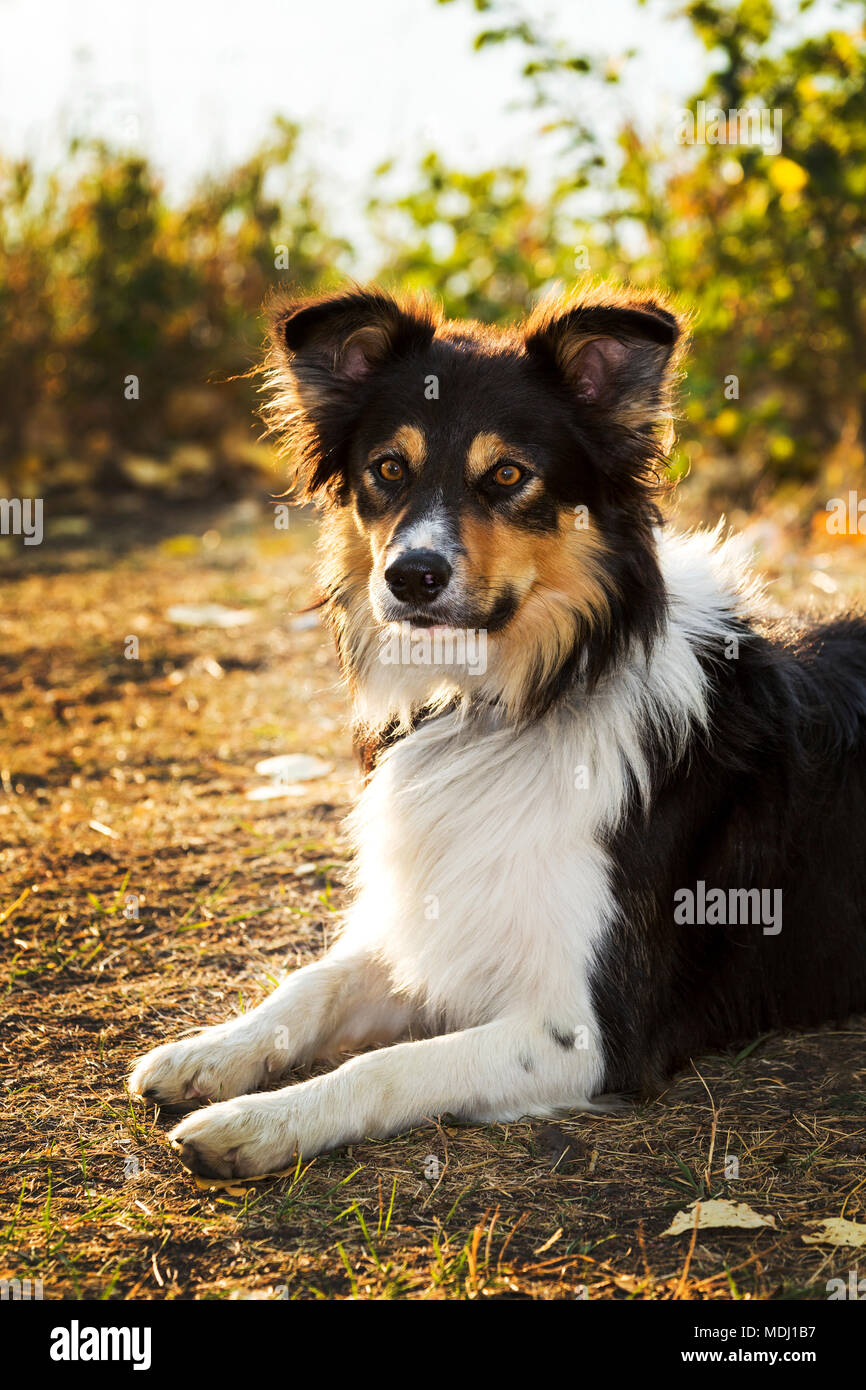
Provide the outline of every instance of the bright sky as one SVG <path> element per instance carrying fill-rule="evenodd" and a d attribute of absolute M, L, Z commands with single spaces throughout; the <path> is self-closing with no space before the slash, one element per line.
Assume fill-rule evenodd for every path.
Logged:
<path fill-rule="evenodd" d="M 0 0 L 0 152 L 6 156 L 28 154 L 43 168 L 55 166 L 68 132 L 86 129 L 101 135 L 132 132 L 163 173 L 171 194 L 179 194 L 199 175 L 243 159 L 265 135 L 275 112 L 300 121 L 306 132 L 303 153 L 334 216 L 337 230 L 356 235 L 355 217 L 374 167 L 392 156 L 408 171 L 419 154 L 434 146 L 452 163 L 485 166 L 512 159 L 535 169 L 543 188 L 550 145 L 538 135 L 539 116 L 510 109 L 526 90 L 517 77 L 522 51 L 498 48 L 475 54 L 471 40 L 486 21 L 466 1 L 442 6 L 426 0 L 104 0 Z M 616 56 L 633 47 L 640 53 L 622 84 L 604 88 L 591 113 L 596 126 L 611 133 L 627 115 L 646 128 L 672 128 L 678 110 L 699 85 L 708 59 L 686 24 L 668 18 L 672 5 L 656 0 L 643 7 L 631 0 L 523 0 L 533 15 L 548 16 L 576 50 Z"/>

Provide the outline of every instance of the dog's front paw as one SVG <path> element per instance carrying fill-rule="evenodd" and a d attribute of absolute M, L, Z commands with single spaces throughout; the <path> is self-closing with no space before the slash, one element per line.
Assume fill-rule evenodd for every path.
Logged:
<path fill-rule="evenodd" d="M 212 1106 L 188 1116 L 168 1135 L 183 1164 L 194 1173 L 211 1177 L 254 1176 L 281 1171 L 289 1166 L 300 1151 L 306 1157 L 333 1145 L 315 1132 L 318 1127 L 310 1123 L 316 1106 L 305 1105 L 305 1083 L 260 1096 L 244 1096 Z"/>
<path fill-rule="evenodd" d="M 192 1037 L 157 1047 L 138 1060 L 128 1080 L 128 1086 L 132 1094 L 166 1107 L 195 1104 L 246 1094 L 282 1070 L 260 1041 L 236 1023 L 207 1028 Z"/>

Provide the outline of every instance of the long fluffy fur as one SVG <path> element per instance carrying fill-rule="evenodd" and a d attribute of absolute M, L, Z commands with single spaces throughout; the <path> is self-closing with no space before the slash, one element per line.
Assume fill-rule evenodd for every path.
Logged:
<path fill-rule="evenodd" d="M 684 1058 L 773 1028 L 839 1017 L 866 1006 L 866 620 L 853 616 L 808 628 L 780 627 L 733 543 L 718 532 L 677 536 L 660 524 L 651 474 L 664 446 L 678 322 L 663 303 L 605 291 L 540 309 L 523 332 L 498 336 L 359 292 L 275 312 L 278 412 L 297 444 L 306 493 L 329 498 L 322 550 L 323 611 L 334 630 L 368 755 L 369 780 L 349 825 L 356 847 L 353 900 L 340 939 L 322 961 L 295 973 L 252 1014 L 147 1054 L 132 1073 L 132 1091 L 168 1103 L 219 1101 L 184 1120 L 172 1136 L 184 1162 L 199 1172 L 251 1174 L 285 1166 L 290 1157 L 423 1123 L 444 1111 L 482 1121 L 601 1107 L 608 1092 L 650 1093 Z M 491 660 L 484 671 L 424 666 L 382 666 L 377 640 L 389 622 L 383 572 L 391 555 L 435 544 L 447 552 L 464 607 L 483 598 L 492 617 Z M 543 488 L 533 482 L 522 503 L 472 501 L 452 458 L 474 457 L 526 417 L 548 428 Z M 381 499 L 360 465 L 405 417 L 420 442 L 413 493 L 401 511 Z M 675 897 L 703 885 L 724 894 L 778 893 L 778 921 L 677 921 Z M 264 1095 L 245 1094 L 300 1064 L 373 1043 L 383 1044 L 321 1076 Z M 431 372 L 448 384 L 448 414 L 418 407 L 416 385 Z M 567 524 L 571 508 L 588 498 L 592 524 L 579 535 Z"/>

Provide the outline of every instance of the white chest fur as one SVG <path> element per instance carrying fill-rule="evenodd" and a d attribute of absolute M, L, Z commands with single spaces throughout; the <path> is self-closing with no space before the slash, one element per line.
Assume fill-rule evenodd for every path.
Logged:
<path fill-rule="evenodd" d="M 647 743 L 649 736 L 675 760 L 684 746 L 689 729 L 705 720 L 705 679 L 697 654 L 702 649 L 716 654 L 738 600 L 730 563 L 716 537 L 669 538 L 662 551 L 670 601 L 668 627 L 648 666 L 640 653 L 594 692 L 524 728 L 503 728 L 474 716 L 448 713 L 412 732 L 384 755 L 351 820 L 357 853 L 357 893 L 346 927 L 346 939 L 370 945 L 387 965 L 398 988 L 415 998 L 437 1025 L 464 1029 L 503 1016 L 531 1016 L 563 1031 L 594 1028 L 588 978 L 601 941 L 615 925 L 616 908 L 605 841 L 624 816 L 631 794 L 648 794 Z"/>
<path fill-rule="evenodd" d="M 589 744 L 587 721 L 564 709 L 523 730 L 483 728 L 449 714 L 415 732 L 386 754 L 365 792 L 353 821 L 357 839 L 359 894 L 346 930 L 351 938 L 362 936 L 388 965 L 396 985 L 419 1001 L 436 1024 L 451 1029 L 469 1027 L 500 1017 L 531 1018 L 574 1037 L 592 1056 L 598 1048 L 587 974 L 614 911 L 607 857 L 599 841 L 599 829 L 616 813 L 623 794 L 620 749 Z"/>

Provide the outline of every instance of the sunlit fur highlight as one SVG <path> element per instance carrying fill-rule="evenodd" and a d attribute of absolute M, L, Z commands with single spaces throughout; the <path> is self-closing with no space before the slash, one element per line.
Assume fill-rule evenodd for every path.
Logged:
<path fill-rule="evenodd" d="M 369 353 L 371 366 L 384 358 L 392 348 L 398 348 L 410 327 L 421 339 L 432 338 L 442 318 L 434 303 L 419 293 L 404 300 L 383 292 L 356 287 L 341 295 L 342 329 L 335 338 L 329 336 L 311 362 L 307 353 L 302 366 L 286 341 L 287 326 L 306 312 L 323 310 L 330 304 L 331 296 L 287 300 L 283 294 L 274 294 L 266 308 L 269 327 L 268 351 L 257 373 L 263 398 L 260 414 L 287 472 L 287 491 L 298 501 L 333 499 L 340 493 L 340 479 L 331 475 L 322 462 L 345 440 L 338 427 L 335 433 L 323 427 L 323 410 L 331 422 L 339 419 L 342 409 L 350 412 L 358 378 L 340 372 L 341 364 L 353 344 Z"/>
<path fill-rule="evenodd" d="M 586 283 L 568 292 L 552 293 L 542 299 L 524 324 L 527 343 L 550 341 L 555 358 L 566 379 L 575 372 L 581 350 L 595 339 L 611 335 L 613 325 L 625 314 L 650 315 L 664 325 L 677 324 L 677 338 L 672 352 L 665 352 L 665 371 L 659 372 L 652 353 L 644 362 L 644 371 L 635 373 L 632 363 L 618 381 L 608 422 L 632 436 L 654 441 L 647 455 L 647 466 L 664 459 L 674 440 L 673 402 L 688 341 L 689 318 L 660 287 L 644 294 L 629 286 L 617 286 L 608 281 Z"/>

